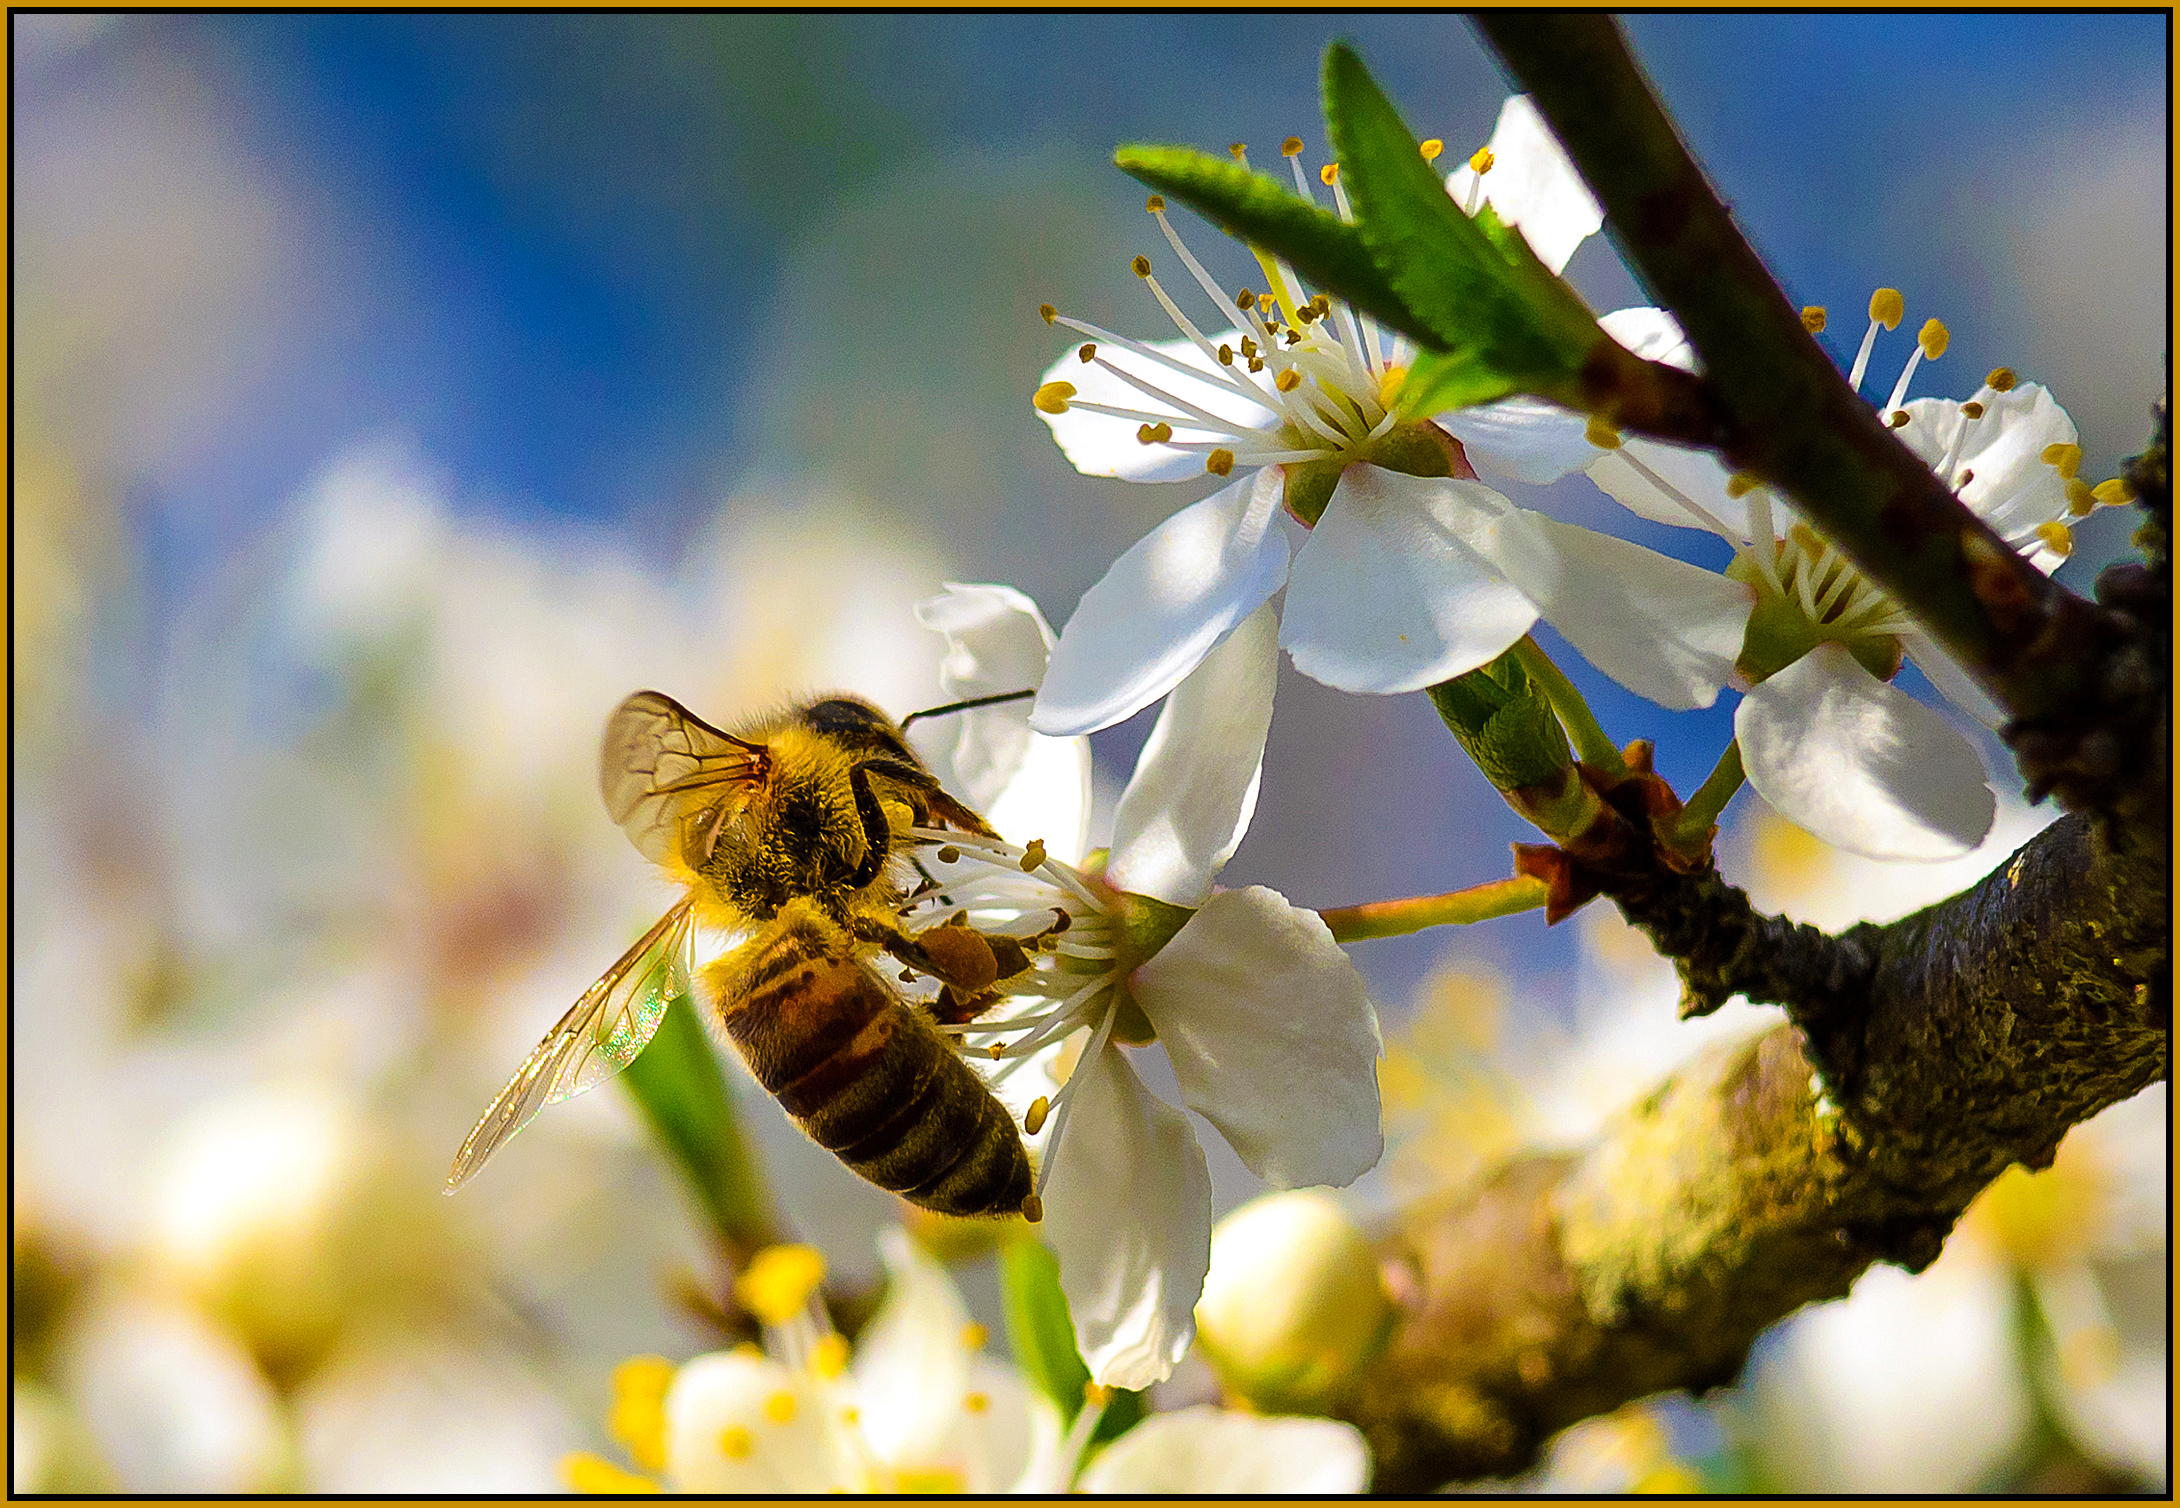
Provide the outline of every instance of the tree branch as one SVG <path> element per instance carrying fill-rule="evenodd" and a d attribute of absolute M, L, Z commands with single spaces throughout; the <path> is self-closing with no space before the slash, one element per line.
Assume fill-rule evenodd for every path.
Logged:
<path fill-rule="evenodd" d="M 1601 14 L 1500 11 L 1481 14 L 1477 24 L 1544 115 L 1606 211 L 1609 229 L 1653 294 L 1677 316 L 1702 360 L 1725 427 L 1722 449 L 1734 465 L 1779 487 L 1880 586 L 1911 611 L 2018 717 L 2045 730 L 2100 726 L 2100 661 L 2110 630 L 2093 607 L 2043 576 L 1976 517 L 1889 431 L 1881 417 L 1853 391 L 1809 333 L 1698 168 L 1630 56 L 1614 22 Z"/>
<path fill-rule="evenodd" d="M 1735 1377 L 1756 1334 L 1806 1302 L 1840 1296 L 1873 1260 L 1926 1266 L 1973 1195 L 2013 1162 L 2047 1166 L 2067 1128 L 2163 1076 L 2169 1069 L 2168 889 L 2162 862 L 2110 850 L 2091 821 L 2076 815 L 2053 825 L 1974 889 L 1900 922 L 1850 933 L 1868 961 L 1832 1009 L 1704 1054 L 1616 1122 L 1588 1152 L 1522 1157 L 1481 1187 L 1405 1215 L 1380 1243 L 1405 1321 L 1387 1354 L 1354 1383 L 1336 1411 L 1366 1431 L 1378 1462 L 1377 1490 L 1403 1492 L 1525 1469 L 1557 1428 L 1661 1389 L 1719 1386 Z"/>

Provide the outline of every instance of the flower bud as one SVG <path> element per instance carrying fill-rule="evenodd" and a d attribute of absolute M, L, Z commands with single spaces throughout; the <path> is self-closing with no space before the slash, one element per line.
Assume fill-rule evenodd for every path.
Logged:
<path fill-rule="evenodd" d="M 1380 1353 L 1396 1317 L 1372 1248 L 1336 1199 L 1322 1190 L 1296 1190 L 1265 1195 L 1232 1212 L 1213 1229 L 1209 1273 L 1196 1312 L 1200 1349 L 1229 1392 L 1266 1411 L 1299 1410 L 1325 1404 L 1362 1364 Z"/>

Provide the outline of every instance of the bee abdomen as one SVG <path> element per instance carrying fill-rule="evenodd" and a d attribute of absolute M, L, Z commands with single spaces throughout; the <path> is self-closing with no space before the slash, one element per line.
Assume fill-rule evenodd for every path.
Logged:
<path fill-rule="evenodd" d="M 938 1212 L 961 1215 L 1013 1213 L 1032 1190 L 1028 1155 L 1007 1112 L 935 1030 L 851 958 L 805 957 L 756 970 L 741 1006 L 725 1015 L 725 1025 L 758 1078 L 811 1136 L 867 1180 Z"/>

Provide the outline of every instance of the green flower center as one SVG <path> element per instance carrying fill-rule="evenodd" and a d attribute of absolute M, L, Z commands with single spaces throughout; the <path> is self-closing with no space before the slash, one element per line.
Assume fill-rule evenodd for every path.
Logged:
<path fill-rule="evenodd" d="M 1899 634 L 1905 623 L 1895 606 L 1832 547 L 1805 524 L 1796 523 L 1785 539 L 1774 541 L 1767 553 L 1762 543 L 1740 550 L 1725 574 L 1751 587 L 1757 595 L 1735 668 L 1752 684 L 1766 680 L 1828 641 L 1841 644 L 1877 679 L 1888 682 L 1898 673 L 1904 656 Z"/>

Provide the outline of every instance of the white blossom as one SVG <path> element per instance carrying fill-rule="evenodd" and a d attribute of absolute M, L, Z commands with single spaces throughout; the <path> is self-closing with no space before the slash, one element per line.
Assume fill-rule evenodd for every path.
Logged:
<path fill-rule="evenodd" d="M 1122 1046 L 1158 1043 L 1169 1057 L 1186 1103 L 1216 1126 L 1253 1172 L 1280 1186 L 1348 1183 L 1375 1164 L 1382 1149 L 1375 1067 L 1380 1048 L 1376 1018 L 1359 975 L 1320 919 L 1262 886 L 1214 893 L 1213 879 L 1241 841 L 1255 804 L 1276 663 L 1273 617 L 1260 607 L 1173 692 L 1120 799 L 1109 856 L 1101 870 L 1085 870 L 1055 855 L 1086 846 L 1082 828 L 1021 846 L 932 831 L 925 860 L 938 884 L 920 903 L 930 921 L 961 913 L 978 930 L 1046 942 L 994 1011 L 956 1029 L 969 1062 L 986 1065 L 995 1091 L 1021 1115 L 1037 1160 L 1044 1235 L 1056 1251 L 1081 1350 L 1098 1384 L 1138 1389 L 1169 1374 L 1189 1345 L 1209 1255 L 1211 1204 L 1208 1170 L 1187 1116 L 1146 1090 Z M 991 619 L 951 635 L 958 654 L 980 656 L 981 635 L 1008 631 Z"/>

